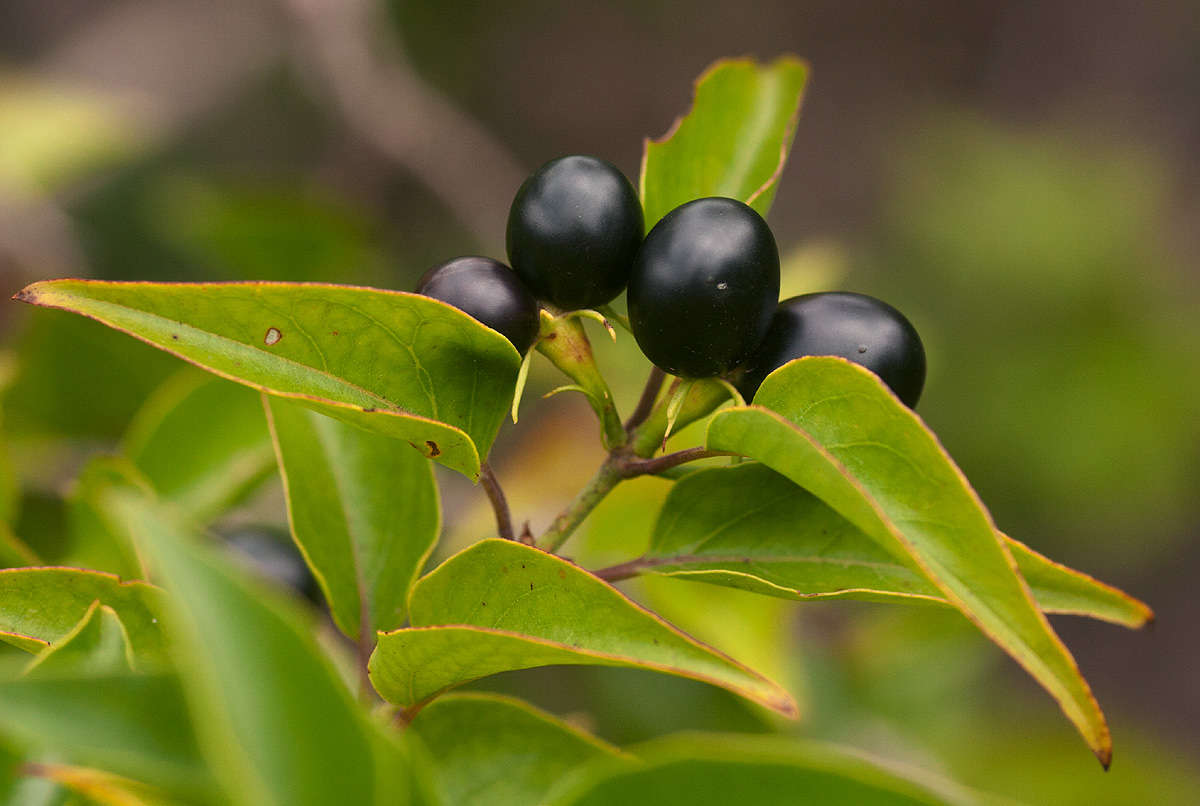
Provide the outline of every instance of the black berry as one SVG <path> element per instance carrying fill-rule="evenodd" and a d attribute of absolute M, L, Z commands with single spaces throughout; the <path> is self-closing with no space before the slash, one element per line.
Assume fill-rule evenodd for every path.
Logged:
<path fill-rule="evenodd" d="M 769 372 L 796 358 L 812 355 L 838 356 L 863 366 L 878 375 L 907 406 L 914 407 L 921 396 L 926 372 L 926 360 L 923 346 L 913 325 L 895 308 L 875 298 L 861 294 L 841 292 L 826 292 L 799 296 L 780 302 L 763 343 L 745 365 L 745 373 L 737 385 L 745 398 L 750 399 Z"/>
<path fill-rule="evenodd" d="M 486 257 L 469 256 L 454 259 L 429 269 L 422 277 L 416 292 L 448 303 L 502 334 L 524 355 L 534 341 L 539 329 L 539 313 L 536 301 L 513 271 L 502 263 Z"/>
<path fill-rule="evenodd" d="M 751 207 L 730 198 L 713 197 L 688 202 L 669 213 L 651 230 L 637 256 L 629 282 L 628 305 L 633 333 L 644 354 L 656 365 L 670 373 L 693 378 L 715 376 L 732 370 L 753 353 L 767 331 L 779 294 L 779 258 L 775 240 L 765 221 Z"/>
<path fill-rule="evenodd" d="M 513 268 L 536 296 L 566 310 L 597 307 L 614 299 L 626 285 L 632 262 L 643 237 L 644 227 L 642 209 L 636 192 L 626 177 L 611 163 L 589 156 L 567 156 L 545 164 L 522 184 L 512 205 L 507 223 L 507 253 Z"/>

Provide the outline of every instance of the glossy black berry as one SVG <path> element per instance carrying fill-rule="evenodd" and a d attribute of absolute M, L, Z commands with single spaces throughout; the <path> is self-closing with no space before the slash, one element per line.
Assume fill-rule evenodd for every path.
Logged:
<path fill-rule="evenodd" d="M 644 233 L 643 212 L 636 192 L 626 177 L 612 164 L 590 156 L 567 156 L 545 164 L 522 184 L 511 206 L 507 227 L 507 253 L 513 268 L 536 296 L 566 310 L 593 308 L 613 300 L 626 285 L 633 260 Z"/>
<path fill-rule="evenodd" d="M 537 303 L 512 270 L 500 262 L 484 257 L 469 256 L 454 259 L 430 269 L 422 276 L 416 292 L 448 303 L 502 334 L 523 354 L 529 349 L 539 331 L 539 315 Z"/>
<path fill-rule="evenodd" d="M 628 286 L 628 306 L 633 333 L 644 354 L 656 365 L 670 373 L 693 378 L 708 377 L 728 372 L 750 356 L 765 335 L 778 298 L 780 273 L 777 246 L 767 223 L 750 207 L 734 199 L 714 197 L 691 201 L 670 212 L 650 231 L 638 253 Z"/>
<path fill-rule="evenodd" d="M 745 373 L 737 387 L 749 401 L 769 372 L 796 358 L 812 355 L 839 356 L 867 368 L 879 376 L 906 405 L 913 408 L 921 396 L 926 372 L 926 360 L 923 345 L 913 325 L 895 308 L 875 298 L 861 294 L 841 292 L 827 292 L 798 296 L 780 302 L 763 343 L 745 365 Z"/>

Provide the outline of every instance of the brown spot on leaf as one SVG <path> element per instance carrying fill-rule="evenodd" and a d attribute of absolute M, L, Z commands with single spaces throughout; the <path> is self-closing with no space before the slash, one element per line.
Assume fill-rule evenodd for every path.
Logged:
<path fill-rule="evenodd" d="M 334 330 L 330 332 L 332 336 L 336 336 L 340 335 L 339 331 L 338 330 Z"/>
<path fill-rule="evenodd" d="M 178 340 L 179 338 L 178 334 L 173 334 L 175 333 L 171 334 L 171 338 L 174 340 Z"/>
<path fill-rule="evenodd" d="M 486 607 L 486 601 L 482 601 L 481 604 L 482 606 Z"/>
<path fill-rule="evenodd" d="M 441 453 L 441 449 L 435 441 L 427 440 L 425 444 L 428 448 L 430 457 L 438 457 Z"/>
<path fill-rule="evenodd" d="M 365 413 L 373 413 L 377 411 L 377 408 L 373 407 L 366 407 L 361 410 Z M 414 444 L 410 442 L 409 445 Z"/>
<path fill-rule="evenodd" d="M 559 578 L 565 579 L 565 572 L 561 567 L 558 571 L 558 574 Z"/>

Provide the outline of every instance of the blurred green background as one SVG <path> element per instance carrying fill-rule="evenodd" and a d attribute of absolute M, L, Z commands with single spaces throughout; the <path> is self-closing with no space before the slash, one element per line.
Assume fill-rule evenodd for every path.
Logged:
<path fill-rule="evenodd" d="M 1159 614 L 1155 630 L 1138 633 L 1062 618 L 1057 625 L 1110 715 L 1116 746 L 1114 770 L 1104 776 L 1049 700 L 958 617 L 921 609 L 828 603 L 793 605 L 671 581 L 629 589 L 701 637 L 787 682 L 806 706 L 803 722 L 788 726 L 700 684 L 611 669 L 521 673 L 488 684 L 531 697 L 619 742 L 686 727 L 795 731 L 871 749 L 1031 803 L 1200 803 L 1200 638 L 1193 589 L 1200 562 L 1200 15 L 1194 0 L 886 3 L 821 0 L 721 3 L 410 0 L 221 0 L 0 0 L 0 291 L 47 278 L 323 280 L 410 289 L 427 266 L 462 253 L 502 256 L 506 208 L 523 176 L 542 162 L 565 153 L 597 153 L 636 177 L 643 136 L 658 136 L 687 108 L 692 78 L 719 56 L 801 54 L 814 68 L 793 152 L 770 220 L 786 258 L 785 292 L 842 288 L 880 295 L 907 313 L 925 338 L 931 371 L 920 411 L 974 483 L 1002 528 L 1043 552 L 1144 597 Z M 70 557 L 73 481 L 89 457 L 113 449 L 151 393 L 180 368 L 175 361 L 83 320 L 0 305 L 4 454 L 0 467 L 0 519 L 51 561 Z M 502 432 L 495 462 L 520 518 L 544 526 L 601 456 L 586 405 L 565 395 L 544 402 L 529 394 L 520 425 Z M 572 549 L 582 562 L 617 562 L 643 546 L 666 484 L 652 479 L 631 484 L 603 506 Z M 443 475 L 448 550 L 491 528 L 477 489 Z M 276 533 L 285 520 L 274 478 L 216 531 Z M 611 348 L 596 338 L 602 362 L 626 408 L 636 396 L 646 367 L 628 336 Z M 531 379 L 534 394 L 558 383 L 545 365 Z"/>

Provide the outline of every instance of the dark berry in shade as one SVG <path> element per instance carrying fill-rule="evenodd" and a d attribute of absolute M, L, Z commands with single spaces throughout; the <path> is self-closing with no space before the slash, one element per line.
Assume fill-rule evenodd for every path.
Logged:
<path fill-rule="evenodd" d="M 744 397 L 749 401 L 768 374 L 789 361 L 806 356 L 838 356 L 871 370 L 909 407 L 915 407 L 922 392 L 926 371 L 926 357 L 919 335 L 909 320 L 891 305 L 866 295 L 844 292 L 823 292 L 792 297 L 779 303 L 764 341 L 744 367 L 744 374 L 737 385 Z"/>
<path fill-rule="evenodd" d="M 664 371 L 690 378 L 709 377 L 729 372 L 750 356 L 765 335 L 778 299 L 780 276 L 778 249 L 768 225 L 756 211 L 739 201 L 719 196 L 691 201 L 668 213 L 649 233 L 636 257 L 627 292 L 631 329 L 645 356 Z"/>
<path fill-rule="evenodd" d="M 523 355 L 534 342 L 539 329 L 539 309 L 536 301 L 513 271 L 504 264 L 487 257 L 469 256 L 456 258 L 432 268 L 423 275 L 417 288 L 417 293 L 448 303 L 504 335 Z"/>
<path fill-rule="evenodd" d="M 593 308 L 613 300 L 626 286 L 631 265 L 644 233 L 643 215 L 638 195 L 628 179 L 612 164 L 591 156 L 565 156 L 543 165 L 522 184 L 511 207 L 507 225 L 507 253 L 514 270 L 536 296 L 566 310 Z"/>

